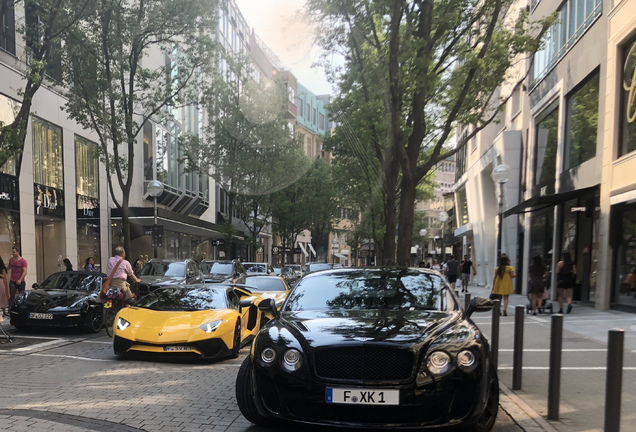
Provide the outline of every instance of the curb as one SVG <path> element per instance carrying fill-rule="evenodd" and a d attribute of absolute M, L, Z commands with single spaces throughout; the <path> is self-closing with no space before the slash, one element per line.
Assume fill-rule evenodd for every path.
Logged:
<path fill-rule="evenodd" d="M 503 394 L 500 394 L 500 408 L 507 413 L 520 428 L 527 432 L 558 432 L 551 424 L 527 404 L 509 388 L 500 381 L 499 386 Z"/>

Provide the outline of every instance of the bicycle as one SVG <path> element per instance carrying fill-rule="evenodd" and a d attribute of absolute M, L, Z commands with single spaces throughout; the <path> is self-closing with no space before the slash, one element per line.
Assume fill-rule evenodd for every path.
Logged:
<path fill-rule="evenodd" d="M 115 321 L 116 316 L 120 310 L 124 307 L 123 301 L 107 299 L 103 306 L 103 326 L 105 329 L 108 336 L 112 338 L 113 336 L 113 328 Z"/>

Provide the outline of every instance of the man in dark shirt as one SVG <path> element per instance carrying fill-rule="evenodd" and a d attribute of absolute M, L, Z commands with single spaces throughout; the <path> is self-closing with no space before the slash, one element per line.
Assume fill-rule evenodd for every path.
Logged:
<path fill-rule="evenodd" d="M 459 262 L 455 259 L 454 255 L 451 255 L 450 259 L 447 263 L 446 268 L 446 276 L 448 281 L 454 289 L 455 284 L 458 278 Z"/>
<path fill-rule="evenodd" d="M 476 269 L 473 262 L 470 259 L 469 255 L 464 255 L 464 261 L 462 264 L 462 272 L 461 276 L 462 282 L 462 293 L 468 292 L 468 285 L 470 278 L 471 268 L 474 277 L 476 274 Z"/>

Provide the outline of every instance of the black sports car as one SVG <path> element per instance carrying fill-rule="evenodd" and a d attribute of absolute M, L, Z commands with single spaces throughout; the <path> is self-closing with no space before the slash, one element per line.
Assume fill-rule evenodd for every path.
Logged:
<path fill-rule="evenodd" d="M 453 291 L 437 273 L 423 269 L 378 269 L 367 268 L 324 271 L 304 277 L 288 296 L 279 314 L 258 333 L 250 355 L 239 369 L 236 384 L 236 395 L 240 411 L 250 422 L 263 425 L 280 420 L 310 424 L 362 428 L 435 428 L 453 425 L 465 431 L 489 432 L 496 421 L 499 393 L 496 370 L 490 361 L 488 342 L 469 317 L 473 311 L 490 311 L 493 304 L 489 299 L 476 298 L 464 314 Z M 265 300 L 259 307 L 276 315 L 274 302 Z"/>
<path fill-rule="evenodd" d="M 107 277 L 103 273 L 83 271 L 57 272 L 51 275 L 40 285 L 34 284 L 32 290 L 28 290 L 17 296 L 10 312 L 10 323 L 19 330 L 29 327 L 84 327 L 91 332 L 98 332 L 102 327 L 102 305 L 95 303 L 101 288 L 103 279 Z"/>

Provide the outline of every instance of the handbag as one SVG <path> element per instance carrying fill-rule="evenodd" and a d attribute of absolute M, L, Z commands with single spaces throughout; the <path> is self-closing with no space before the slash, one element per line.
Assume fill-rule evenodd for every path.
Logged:
<path fill-rule="evenodd" d="M 105 297 L 106 299 L 111 300 L 116 300 L 120 301 L 124 299 L 125 295 L 121 288 L 109 287 L 106 292 Z"/>
<path fill-rule="evenodd" d="M 122 258 L 116 265 L 113 269 L 110 275 L 103 281 L 100 293 L 100 298 L 103 299 L 109 298 L 107 296 L 107 292 L 110 288 L 110 285 L 114 274 L 124 259 Z M 122 298 L 123 300 L 123 295 Z"/>

